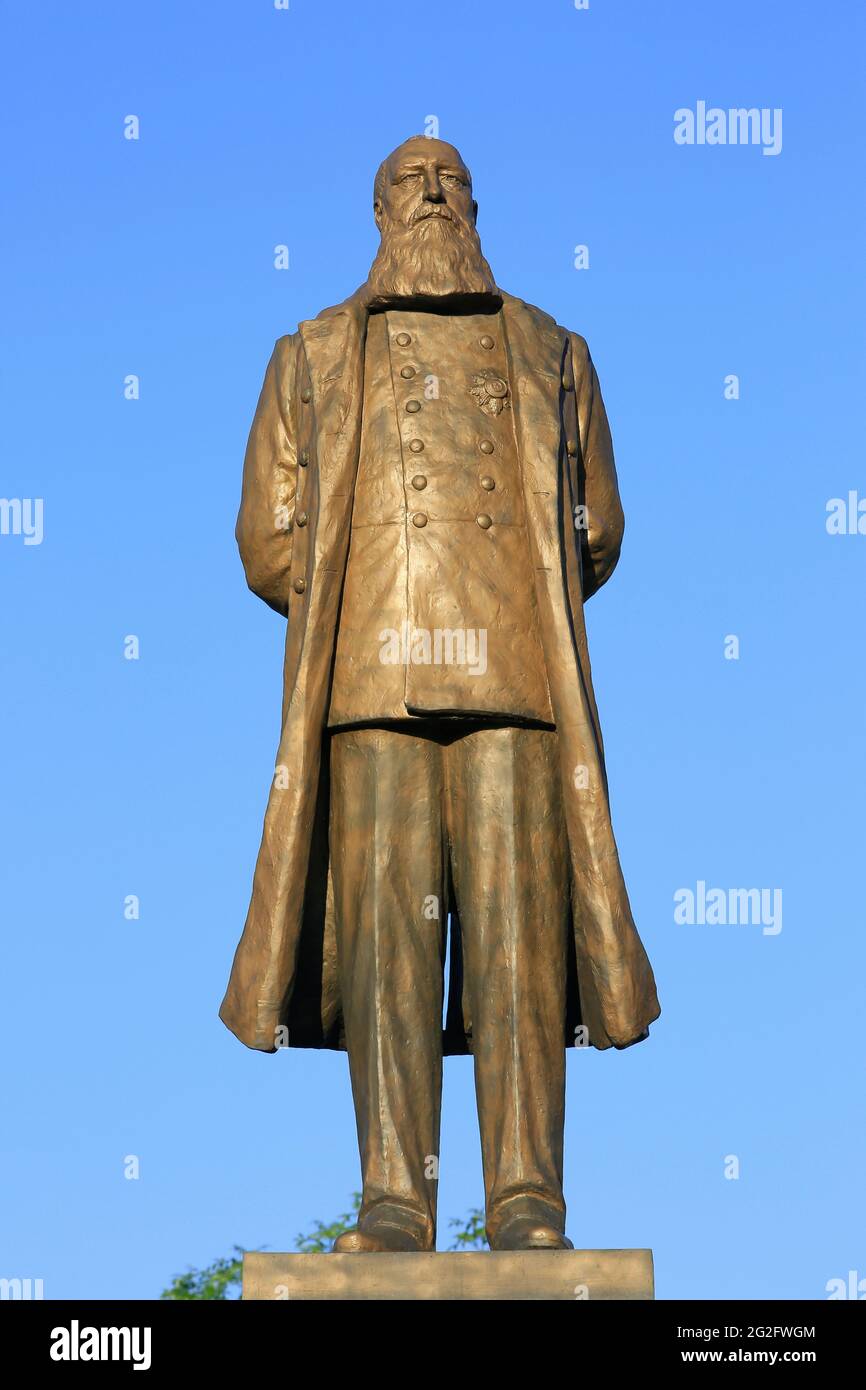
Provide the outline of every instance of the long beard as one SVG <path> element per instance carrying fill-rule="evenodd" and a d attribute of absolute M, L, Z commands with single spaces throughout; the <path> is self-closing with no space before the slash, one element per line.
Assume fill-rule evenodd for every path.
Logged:
<path fill-rule="evenodd" d="M 410 226 L 388 222 L 383 228 L 381 243 L 368 277 L 367 290 L 370 304 L 386 304 L 394 300 L 499 295 L 490 267 L 482 255 L 479 237 L 474 225 L 454 218 L 448 219 L 435 214 L 419 220 Z"/>

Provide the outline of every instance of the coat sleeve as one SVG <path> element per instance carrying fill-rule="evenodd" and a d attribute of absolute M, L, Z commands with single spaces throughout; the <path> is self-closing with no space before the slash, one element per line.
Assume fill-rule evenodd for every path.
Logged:
<path fill-rule="evenodd" d="M 570 336 L 578 421 L 579 439 L 577 492 L 579 503 L 585 508 L 586 526 L 580 530 L 583 573 L 583 593 L 585 600 L 597 591 L 611 575 L 619 558 L 624 528 L 624 517 L 620 499 L 610 431 L 597 375 L 585 340 L 573 332 Z"/>
<path fill-rule="evenodd" d="M 268 365 L 248 441 L 244 463 L 241 504 L 235 534 L 249 587 L 272 608 L 286 617 L 288 609 L 289 574 L 291 565 L 297 473 L 296 433 L 294 419 L 294 381 L 297 359 L 297 334 L 277 340 Z"/>

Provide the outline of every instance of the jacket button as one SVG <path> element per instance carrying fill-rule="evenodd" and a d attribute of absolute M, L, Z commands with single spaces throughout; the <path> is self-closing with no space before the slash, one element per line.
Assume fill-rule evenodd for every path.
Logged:
<path fill-rule="evenodd" d="M 302 594 L 305 590 L 305 580 L 302 578 L 296 578 L 293 582 L 293 588 L 296 594 Z"/>
<path fill-rule="evenodd" d="M 486 514 L 480 514 L 476 517 L 476 521 L 480 528 L 485 530 L 490 528 L 492 525 L 492 518 Z"/>
<path fill-rule="evenodd" d="M 414 453 L 419 453 L 423 451 L 424 447 L 424 442 L 418 438 L 410 440 L 409 447 L 410 451 Z"/>
<path fill-rule="evenodd" d="M 419 412 L 421 408 L 421 403 L 418 401 L 413 399 L 406 402 L 405 410 L 411 414 Z"/>
<path fill-rule="evenodd" d="M 297 526 L 302 527 L 306 526 L 308 519 L 307 513 L 302 511 L 295 518 Z"/>
<path fill-rule="evenodd" d="M 400 376 L 405 379 L 411 379 L 416 373 L 416 369 L 412 366 L 407 365 L 402 368 L 401 367 Z"/>
<path fill-rule="evenodd" d="M 418 474 L 411 479 L 412 485 L 416 490 L 423 490 L 427 485 L 427 480 L 426 476 Z"/>
<path fill-rule="evenodd" d="M 412 340 L 410 335 L 405 332 L 401 332 L 396 335 L 395 342 L 401 346 L 408 346 Z"/>
<path fill-rule="evenodd" d="M 480 339 L 480 345 L 487 350 L 491 350 L 494 346 L 494 339 L 489 335 L 483 335 Z"/>
<path fill-rule="evenodd" d="M 570 378 L 565 374 L 563 374 L 562 381 L 562 385 L 564 390 L 569 391 L 573 388 L 573 384 Z"/>
<path fill-rule="evenodd" d="M 301 390 L 301 399 L 304 404 L 308 403 L 311 399 L 312 393 L 310 387 L 306 386 Z"/>
<path fill-rule="evenodd" d="M 427 515 L 421 511 L 413 515 L 412 520 L 414 525 L 419 528 L 423 528 L 427 525 L 428 519 Z"/>
<path fill-rule="evenodd" d="M 495 480 L 489 476 L 482 476 L 480 479 L 480 485 L 484 490 L 491 491 L 495 489 Z"/>
<path fill-rule="evenodd" d="M 567 451 L 569 456 L 573 457 L 577 457 L 578 448 L 576 440 L 570 437 L 567 441 Z"/>
<path fill-rule="evenodd" d="M 494 450 L 494 445 L 492 440 L 484 438 L 479 441 L 479 448 L 482 453 L 491 454 Z"/>

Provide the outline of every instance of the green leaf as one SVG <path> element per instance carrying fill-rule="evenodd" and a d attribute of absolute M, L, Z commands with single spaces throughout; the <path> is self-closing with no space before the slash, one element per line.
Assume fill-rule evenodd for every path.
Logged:
<path fill-rule="evenodd" d="M 185 1274 L 175 1276 L 170 1286 L 160 1294 L 162 1300 L 225 1300 L 241 1298 L 243 1247 L 233 1246 L 233 1256 L 220 1258 L 201 1269 L 190 1267 Z M 295 1241 L 295 1250 L 302 1253 L 328 1253 L 338 1235 L 356 1225 L 362 1194 L 355 1192 L 353 1196 L 351 1210 L 342 1214 L 330 1223 L 316 1222 L 310 1234 L 299 1234 Z M 471 1209 L 463 1220 L 454 1217 L 448 1224 L 456 1229 L 449 1250 L 458 1251 L 485 1248 L 486 1239 L 483 1209 Z"/>

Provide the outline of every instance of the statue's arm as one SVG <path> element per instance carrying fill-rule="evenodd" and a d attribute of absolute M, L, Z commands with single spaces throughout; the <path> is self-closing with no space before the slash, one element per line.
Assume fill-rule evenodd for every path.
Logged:
<path fill-rule="evenodd" d="M 581 531 L 584 598 L 588 598 L 604 584 L 613 572 L 619 558 L 624 528 L 624 517 L 620 499 L 610 430 L 597 375 L 585 340 L 577 334 L 570 334 L 579 434 L 577 494 L 579 502 L 586 508 L 587 528 Z"/>
<path fill-rule="evenodd" d="M 249 587 L 270 606 L 285 616 L 288 609 L 288 595 L 297 477 L 296 431 L 294 421 L 294 382 L 297 360 L 297 334 L 280 338 L 275 345 L 265 376 L 247 445 L 243 473 L 242 496 L 235 534 Z"/>

